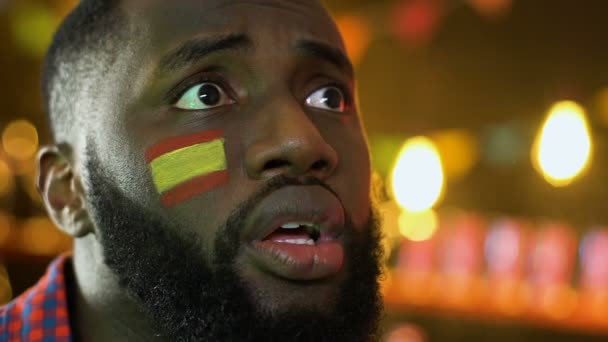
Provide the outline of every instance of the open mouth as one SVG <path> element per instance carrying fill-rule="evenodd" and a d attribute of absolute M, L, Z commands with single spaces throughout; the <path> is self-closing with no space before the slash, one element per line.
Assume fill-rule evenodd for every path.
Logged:
<path fill-rule="evenodd" d="M 284 224 L 263 239 L 263 241 L 272 241 L 278 243 L 282 243 L 298 245 L 306 245 L 313 246 L 320 242 L 321 234 L 321 226 L 312 222 L 289 222 Z"/>
<path fill-rule="evenodd" d="M 341 239 L 345 223 L 344 210 L 339 200 L 329 191 L 319 186 L 291 186 L 276 191 L 263 200 L 252 214 L 244 233 L 244 238 L 248 243 L 247 254 L 255 264 L 266 272 L 282 278 L 294 280 L 312 280 L 326 278 L 338 273 L 342 267 L 344 259 L 344 250 Z"/>

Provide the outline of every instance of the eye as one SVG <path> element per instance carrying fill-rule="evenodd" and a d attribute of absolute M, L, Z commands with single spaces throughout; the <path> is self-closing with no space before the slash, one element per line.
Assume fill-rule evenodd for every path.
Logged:
<path fill-rule="evenodd" d="M 336 87 L 331 86 L 327 86 L 319 89 L 313 92 L 306 100 L 306 104 L 311 107 L 326 110 L 337 112 L 343 112 L 346 108 L 346 102 L 345 97 L 342 91 Z"/>
<path fill-rule="evenodd" d="M 205 110 L 219 107 L 235 103 L 235 101 L 229 97 L 221 87 L 214 83 L 207 82 L 198 84 L 188 89 L 177 101 L 174 106 L 181 109 L 190 110 Z"/>

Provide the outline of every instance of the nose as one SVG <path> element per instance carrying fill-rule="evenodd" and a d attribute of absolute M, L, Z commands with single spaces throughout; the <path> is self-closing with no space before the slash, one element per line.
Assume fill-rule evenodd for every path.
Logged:
<path fill-rule="evenodd" d="M 312 176 L 324 181 L 332 174 L 338 163 L 338 155 L 332 146 L 326 142 L 317 126 L 295 101 L 288 103 L 273 109 L 267 108 L 265 112 L 260 115 L 263 119 L 256 122 L 254 142 L 248 147 L 245 160 L 248 176 L 252 179 L 268 179 L 278 175 L 284 175 L 293 177 Z"/>

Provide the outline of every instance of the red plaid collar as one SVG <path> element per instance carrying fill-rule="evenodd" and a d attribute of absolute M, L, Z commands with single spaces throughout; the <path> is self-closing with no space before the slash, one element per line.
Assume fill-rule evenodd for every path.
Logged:
<path fill-rule="evenodd" d="M 5 306 L 0 308 L 0 341 L 7 342 L 67 342 L 72 340 L 67 302 L 67 296 L 65 280 L 65 265 L 71 259 L 66 255 L 62 255 L 53 261 L 40 281 L 34 286 Z"/>

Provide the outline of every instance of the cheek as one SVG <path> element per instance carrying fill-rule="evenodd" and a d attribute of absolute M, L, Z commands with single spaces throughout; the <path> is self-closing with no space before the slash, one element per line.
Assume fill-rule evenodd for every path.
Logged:
<path fill-rule="evenodd" d="M 154 184 L 160 196 L 164 207 L 172 207 L 191 199 L 196 196 L 210 191 L 228 183 L 228 175 L 224 142 L 224 133 L 220 130 L 212 130 L 189 135 L 168 138 L 161 141 L 148 148 L 146 152 L 146 160 L 150 168 Z"/>
<path fill-rule="evenodd" d="M 370 158 L 367 144 L 363 135 L 360 130 L 353 130 L 350 134 L 334 144 L 339 156 L 339 164 L 334 177 L 338 183 L 338 187 L 342 200 L 354 223 L 358 226 L 362 226 L 368 220 L 371 205 L 370 201 L 371 185 L 371 173 Z"/>

